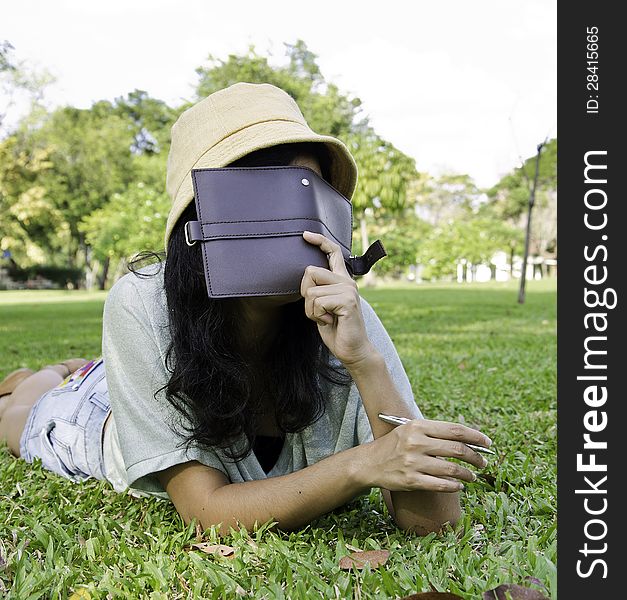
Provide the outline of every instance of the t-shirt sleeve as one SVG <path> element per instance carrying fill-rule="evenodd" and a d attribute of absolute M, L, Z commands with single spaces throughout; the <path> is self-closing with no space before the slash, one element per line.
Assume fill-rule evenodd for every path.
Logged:
<path fill-rule="evenodd" d="M 181 431 L 182 415 L 169 403 L 162 388 L 168 381 L 170 375 L 165 366 L 166 350 L 159 327 L 163 326 L 155 317 L 155 306 L 146 307 L 146 296 L 142 296 L 131 278 L 136 276 L 130 274 L 118 280 L 111 289 L 106 299 L 104 308 L 102 349 L 110 401 L 116 424 L 121 452 L 127 473 L 128 485 L 136 489 L 152 492 L 164 491 L 154 473 L 180 463 L 196 460 L 225 472 L 221 461 L 210 452 L 201 452 L 196 448 L 186 449 L 183 437 L 174 430 Z"/>
<path fill-rule="evenodd" d="M 373 308 L 365 299 L 361 297 L 362 312 L 367 333 L 371 342 L 383 357 L 392 379 L 401 396 L 408 406 L 415 406 L 416 403 L 410 381 L 394 344 L 389 334 Z M 371 426 L 360 398 L 357 415 L 357 433 L 359 444 L 373 440 Z"/>

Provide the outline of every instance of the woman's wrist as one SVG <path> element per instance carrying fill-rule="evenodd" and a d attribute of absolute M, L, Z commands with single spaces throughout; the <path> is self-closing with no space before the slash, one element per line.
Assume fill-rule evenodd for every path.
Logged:
<path fill-rule="evenodd" d="M 385 361 L 383 357 L 374 345 L 370 344 L 368 348 L 363 352 L 362 357 L 349 363 L 345 361 L 344 366 L 355 382 L 359 378 L 360 378 L 371 372 L 373 368 L 379 368 L 383 365 L 385 365 Z"/>
<path fill-rule="evenodd" d="M 347 459 L 346 468 L 346 475 L 351 486 L 360 494 L 377 485 L 372 479 L 372 468 L 371 455 L 373 448 L 373 442 L 368 442 L 343 451 L 343 455 Z"/>

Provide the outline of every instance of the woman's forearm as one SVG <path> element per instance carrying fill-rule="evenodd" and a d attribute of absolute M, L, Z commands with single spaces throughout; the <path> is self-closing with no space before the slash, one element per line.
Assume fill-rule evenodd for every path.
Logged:
<path fill-rule="evenodd" d="M 412 419 L 419 418 L 420 414 L 415 405 L 408 406 L 399 393 L 388 370 L 384 359 L 380 353 L 374 350 L 369 357 L 358 365 L 346 366 L 359 391 L 375 439 L 389 433 L 395 426 L 384 422 L 377 417 L 379 413 L 391 414 Z M 384 497 L 392 515 L 399 527 L 424 535 L 437 530 L 446 522 L 456 523 L 461 513 L 458 493 L 452 492 L 442 493 L 426 491 L 390 491 L 384 490 Z"/>
<path fill-rule="evenodd" d="M 283 531 L 296 529 L 346 503 L 370 488 L 362 474 L 366 468 L 364 448 L 360 446 L 330 456 L 313 465 L 286 475 L 260 480 L 227 484 L 215 490 L 199 505 L 181 515 L 187 523 L 196 517 L 205 528 L 221 522 L 221 532 L 227 534 L 231 526 L 237 528 L 238 523 L 250 530 L 256 524 L 261 524 L 273 519 Z"/>
<path fill-rule="evenodd" d="M 356 385 L 359 392 L 370 423 L 374 439 L 386 434 L 396 427 L 387 423 L 378 418 L 378 413 L 385 413 L 413 419 L 420 417 L 420 412 L 415 404 L 410 406 L 400 395 L 388 370 L 384 357 L 374 348 L 372 353 L 363 361 L 358 364 L 351 365 L 347 368 Z"/>

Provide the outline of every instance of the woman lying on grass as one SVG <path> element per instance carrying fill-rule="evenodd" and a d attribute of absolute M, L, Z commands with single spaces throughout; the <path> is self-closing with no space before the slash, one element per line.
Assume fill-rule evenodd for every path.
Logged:
<path fill-rule="evenodd" d="M 249 528 L 273 519 L 283 531 L 299 528 L 374 487 L 380 487 L 391 516 L 400 527 L 425 535 L 460 517 L 459 489 L 476 478 L 470 469 L 445 459 L 452 457 L 481 469 L 487 461 L 465 444 L 491 445 L 484 434 L 459 424 L 422 419 L 397 351 L 375 312 L 359 294 L 339 245 L 321 233 L 299 232 L 304 244 L 315 246 L 328 257 L 328 268 L 308 266 L 301 277 L 299 294 L 209 298 L 200 244 L 189 245 L 184 224 L 197 219 L 190 173 L 192 168 L 282 166 L 306 166 L 349 199 L 356 183 L 356 166 L 341 141 L 312 132 L 291 97 L 274 86 L 241 83 L 215 93 L 183 113 L 172 129 L 172 144 L 168 161 L 167 187 L 173 201 L 166 230 L 166 255 L 160 264 L 132 269 L 113 286 L 104 305 L 102 357 L 92 361 L 75 358 L 33 373 L 24 369 L 10 374 L 0 386 L 0 437 L 14 455 L 30 462 L 38 456 L 45 468 L 78 482 L 90 477 L 108 480 L 117 491 L 131 490 L 170 498 L 186 524 L 196 518 L 205 529 L 219 523 L 224 534 L 239 524 Z M 380 412 L 410 418 L 411 422 L 395 427 L 377 418 Z"/>

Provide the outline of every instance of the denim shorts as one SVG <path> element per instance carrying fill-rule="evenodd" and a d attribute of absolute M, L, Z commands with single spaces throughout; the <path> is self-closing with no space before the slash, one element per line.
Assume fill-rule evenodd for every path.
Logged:
<path fill-rule="evenodd" d="M 105 421 L 110 411 L 103 358 L 99 358 L 88 362 L 69 376 L 61 383 L 41 396 L 30 411 L 20 442 L 20 456 L 29 463 L 38 456 L 41 460 L 43 467 L 76 482 L 90 478 L 105 479 L 102 445 Z"/>

